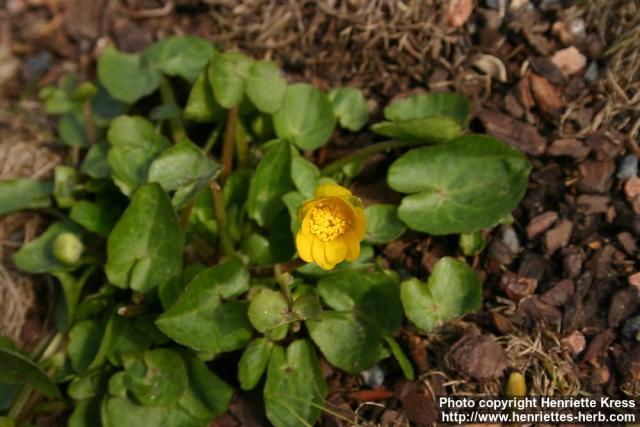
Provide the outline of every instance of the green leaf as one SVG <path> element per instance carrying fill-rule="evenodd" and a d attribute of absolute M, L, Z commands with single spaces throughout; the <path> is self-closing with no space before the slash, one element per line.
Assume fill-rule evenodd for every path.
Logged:
<path fill-rule="evenodd" d="M 252 340 L 245 349 L 241 357 L 239 362 L 238 379 L 243 390 L 251 390 L 256 386 L 267 367 L 272 350 L 274 346 L 273 342 L 263 337 Z"/>
<path fill-rule="evenodd" d="M 141 404 L 148 406 L 168 406 L 178 401 L 187 388 L 188 379 L 186 366 L 179 354 L 170 350 L 161 348 L 146 351 L 141 358 L 125 359 L 125 375 L 124 380 L 127 387 Z"/>
<path fill-rule="evenodd" d="M 273 116 L 277 137 L 289 139 L 300 148 L 310 150 L 316 149 L 326 144 L 331 136 L 336 122 L 331 102 L 327 96 L 318 89 L 308 84 L 298 83 L 287 87 L 282 107 Z"/>
<path fill-rule="evenodd" d="M 101 419 L 103 427 L 129 427 L 138 426 L 142 423 L 147 426 L 162 427 L 206 427 L 210 422 L 193 418 L 188 412 L 178 406 L 164 407 L 157 406 L 153 407 L 138 404 L 124 397 L 112 397 L 103 399 L 101 410 Z"/>
<path fill-rule="evenodd" d="M 267 418 L 276 427 L 286 427 L 302 425 L 313 425 L 319 417 L 324 407 L 324 400 L 326 393 L 326 387 L 320 366 L 312 345 L 306 340 L 297 340 L 290 344 L 286 352 L 282 347 L 277 346 L 273 349 L 269 363 L 264 391 L 265 406 Z"/>
<path fill-rule="evenodd" d="M 90 367 L 98 352 L 104 330 L 103 324 L 95 320 L 84 320 L 75 324 L 69 333 L 68 356 L 71 362 L 72 367 L 76 373 L 82 374 Z"/>
<path fill-rule="evenodd" d="M 385 339 L 394 357 L 400 366 L 406 379 L 410 381 L 413 381 L 415 377 L 414 371 L 410 361 L 404 353 L 402 349 L 396 340 L 391 336 L 384 336 Z"/>
<path fill-rule="evenodd" d="M 187 389 L 179 401 L 180 406 L 195 418 L 202 419 L 208 421 L 217 416 L 225 412 L 228 408 L 233 395 L 233 389 L 207 368 L 206 364 L 194 356 L 186 356 L 185 360 L 188 372 L 189 382 Z"/>
<path fill-rule="evenodd" d="M 388 121 L 379 122 L 371 126 L 371 130 L 378 134 L 392 138 L 416 140 L 436 144 L 451 140 L 463 133 L 463 128 L 455 118 L 447 116 L 430 116 L 390 122 Z"/>
<path fill-rule="evenodd" d="M 388 182 L 391 188 L 397 191 L 410 194 L 402 200 L 398 213 L 399 217 L 412 229 L 436 235 L 473 232 L 492 227 L 515 208 L 524 194 L 531 165 L 524 155 L 501 142 L 488 136 L 470 135 L 458 138 L 442 145 L 411 150 L 393 163 L 388 172 Z"/>
<path fill-rule="evenodd" d="M 310 162 L 300 155 L 297 150 L 293 150 L 291 162 L 291 175 L 295 186 L 303 196 L 307 199 L 313 198 L 314 192 L 320 178 L 320 171 L 316 165 Z"/>
<path fill-rule="evenodd" d="M 79 184 L 79 176 L 75 169 L 71 167 L 63 165 L 57 165 L 54 170 L 54 197 L 58 206 L 62 208 L 68 208 L 72 206 L 74 202 L 74 198 L 73 194 L 77 185 Z"/>
<path fill-rule="evenodd" d="M 316 321 L 321 320 L 322 314 L 322 307 L 316 293 L 306 293 L 299 296 L 295 301 L 292 307 L 292 314 L 299 320 L 312 320 Z"/>
<path fill-rule="evenodd" d="M 219 54 L 215 54 L 209 68 L 209 80 L 213 89 L 214 95 L 219 104 L 228 109 L 237 106 L 243 99 L 246 85 L 245 80 L 252 62 L 250 58 L 243 54 L 238 52 L 227 52 Z"/>
<path fill-rule="evenodd" d="M 463 127 L 465 128 L 470 108 L 470 105 L 467 97 L 456 93 L 437 93 L 433 94 L 419 94 L 395 101 L 388 105 L 384 110 L 384 115 L 387 120 L 394 121 L 400 121 L 431 116 L 448 116 L 453 118 Z"/>
<path fill-rule="evenodd" d="M 459 246 L 465 256 L 473 256 L 479 253 L 484 249 L 486 245 L 486 241 L 481 232 L 476 232 L 472 233 L 464 233 L 460 235 L 459 242 Z"/>
<path fill-rule="evenodd" d="M 107 46 L 102 52 L 98 60 L 97 70 L 99 80 L 113 98 L 131 104 L 148 95 L 155 91 L 158 87 L 161 75 L 144 55 L 136 54 L 130 54 L 118 51 L 114 46 Z"/>
<path fill-rule="evenodd" d="M 101 196 L 96 202 L 91 202 L 84 200 L 76 201 L 73 205 L 69 215 L 73 221 L 81 225 L 87 230 L 97 234 L 102 237 L 106 238 L 109 234 L 119 219 L 121 212 L 118 206 L 114 204 L 112 200 Z"/>
<path fill-rule="evenodd" d="M 398 209 L 395 205 L 387 204 L 378 204 L 365 207 L 365 213 L 367 224 L 365 240 L 374 243 L 387 243 L 400 237 L 406 231 L 406 227 L 402 221 L 398 218 Z"/>
<path fill-rule="evenodd" d="M 53 190 L 53 183 L 50 181 L 40 181 L 23 178 L 19 178 L 14 180 L 0 181 L 0 215 L 24 209 L 32 209 L 48 207 L 51 205 L 51 197 Z"/>
<path fill-rule="evenodd" d="M 238 259 L 233 259 L 215 267 L 205 270 L 198 274 L 185 290 L 176 303 L 157 319 L 156 323 L 162 332 L 177 342 L 198 351 L 215 353 L 231 351 L 244 347 L 251 337 L 253 330 L 247 316 L 247 304 L 243 302 L 227 301 L 222 300 L 234 297 L 249 289 L 249 274 Z"/>
<path fill-rule="evenodd" d="M 113 120 L 108 132 L 108 140 L 111 145 L 108 155 L 108 162 L 111 168 L 113 179 L 125 195 L 131 195 L 136 189 L 147 181 L 148 170 L 155 157 L 163 150 L 171 145 L 167 139 L 156 131 L 152 123 L 139 116 L 121 116 Z"/>
<path fill-rule="evenodd" d="M 78 227 L 71 223 L 63 222 L 56 222 L 51 225 L 43 234 L 20 248 L 21 249 L 13 254 L 12 258 L 17 267 L 26 272 L 33 273 L 41 273 L 73 270 L 76 266 L 67 264 L 59 260 L 54 254 L 54 243 L 59 235 L 66 233 L 71 233 L 80 239 L 80 231 Z"/>
<path fill-rule="evenodd" d="M 167 195 L 158 184 L 152 183 L 140 187 L 134 195 L 130 204 L 114 228 L 107 242 L 107 261 L 104 269 L 111 284 L 124 288 L 129 288 L 143 293 L 162 285 L 178 276 L 181 270 L 184 236 L 179 226 L 175 212 Z"/>
<path fill-rule="evenodd" d="M 285 80 L 281 75 L 280 70 L 276 64 L 266 61 L 255 62 L 249 67 L 246 82 L 246 92 L 248 97 L 259 110 L 266 113 L 273 114 L 281 107 L 287 85 Z"/>
<path fill-rule="evenodd" d="M 90 144 L 86 131 L 83 117 L 81 113 L 76 111 L 63 114 L 60 118 L 58 124 L 58 128 L 59 142 L 64 145 L 71 146 L 79 146 L 84 147 Z"/>
<path fill-rule="evenodd" d="M 96 426 L 96 420 L 100 420 L 100 401 L 96 398 L 90 398 L 88 399 L 80 400 L 75 405 L 74 410 L 70 416 L 68 422 L 67 427 L 92 427 Z"/>
<path fill-rule="evenodd" d="M 185 107 L 184 114 L 185 119 L 197 122 L 201 122 L 205 123 L 219 121 L 223 119 L 226 113 L 224 109 L 215 99 L 209 80 L 207 71 L 205 69 L 197 78 L 191 90 Z"/>
<path fill-rule="evenodd" d="M 482 301 L 482 286 L 478 277 L 465 263 L 450 257 L 446 257 L 437 262 L 426 285 L 414 278 L 401 283 L 401 298 L 406 316 L 422 330 L 429 331 L 445 321 L 450 320 L 479 309 Z"/>
<path fill-rule="evenodd" d="M 342 127 L 352 131 L 358 131 L 365 125 L 369 118 L 369 113 L 367 103 L 361 91 L 354 88 L 345 87 L 332 90 L 329 94 L 329 98 L 333 104 L 334 113 Z"/>
<path fill-rule="evenodd" d="M 270 249 L 269 240 L 261 235 L 256 233 L 252 233 L 242 241 L 241 252 L 247 255 L 252 264 L 259 266 L 273 263 Z"/>
<path fill-rule="evenodd" d="M 69 385 L 67 392 L 72 399 L 79 400 L 87 399 L 95 396 L 101 392 L 101 387 L 104 385 L 105 381 L 102 370 L 98 369 L 87 372 L 81 376 L 76 376 Z"/>
<path fill-rule="evenodd" d="M 11 384 L 17 384 L 28 383 L 42 393 L 52 398 L 61 397 L 56 385 L 36 364 L 20 353 L 8 348 L 0 347 L 0 383 Z"/>
<path fill-rule="evenodd" d="M 108 161 L 109 144 L 106 142 L 102 142 L 91 146 L 86 155 L 80 168 L 81 172 L 93 178 L 107 178 L 110 174 L 110 167 Z"/>
<path fill-rule="evenodd" d="M 260 226 L 268 226 L 275 218 L 285 207 L 282 200 L 282 196 L 293 189 L 293 184 L 291 180 L 290 168 L 291 162 L 291 147 L 287 141 L 278 141 L 268 149 L 263 158 L 258 165 L 249 191 L 248 202 L 248 211 L 249 217 L 255 220 Z"/>
<path fill-rule="evenodd" d="M 397 284 L 388 276 L 382 273 L 365 273 L 354 271 L 344 271 L 330 274 L 318 282 L 318 292 L 327 305 L 339 311 L 324 311 L 319 321 L 307 321 L 306 325 L 313 340 L 331 364 L 350 373 L 356 373 L 369 368 L 388 355 L 384 342 L 384 335 L 392 333 L 400 327 L 402 320 L 402 309 Z"/>
<path fill-rule="evenodd" d="M 72 322 L 74 317 L 75 309 L 78 303 L 82 289 L 95 270 L 95 268 L 90 267 L 78 278 L 66 272 L 58 272 L 53 274 L 59 281 L 63 290 L 64 298 L 62 301 L 62 311 L 56 313 L 56 323 L 59 330 L 66 330 Z"/>
<path fill-rule="evenodd" d="M 293 191 L 295 192 L 289 192 L 282 196 L 282 200 L 287 208 L 290 218 L 290 225 L 292 233 L 295 235 L 298 231 L 301 225 L 301 223 L 297 214 L 298 208 L 305 202 L 305 197 L 301 193 Z"/>
<path fill-rule="evenodd" d="M 263 289 L 251 299 L 248 311 L 249 318 L 253 326 L 260 332 L 264 334 L 269 338 L 275 341 L 282 339 L 286 336 L 290 319 L 287 300 L 281 292 L 269 289 Z"/>
<path fill-rule="evenodd" d="M 152 314 L 143 315 L 132 318 L 125 317 L 118 314 L 115 310 L 109 318 L 99 353 L 94 361 L 94 365 L 101 363 L 100 358 L 108 360 L 112 365 L 121 366 L 126 355 L 136 354 L 141 353 L 153 346 L 166 344 L 169 340 L 155 325 L 156 315 Z"/>
<path fill-rule="evenodd" d="M 180 76 L 190 82 L 193 82 L 209 61 L 213 54 L 214 49 L 210 43 L 200 38 L 192 36 L 172 36 L 161 40 L 155 43 L 145 51 L 145 55 L 153 65 L 163 73 L 173 76 Z"/>
<path fill-rule="evenodd" d="M 173 204 L 178 208 L 183 207 L 199 193 L 221 171 L 221 166 L 205 155 L 200 148 L 188 141 L 181 141 L 163 151 L 149 166 L 148 182 L 158 182 L 166 192 L 177 190 L 173 198 Z"/>

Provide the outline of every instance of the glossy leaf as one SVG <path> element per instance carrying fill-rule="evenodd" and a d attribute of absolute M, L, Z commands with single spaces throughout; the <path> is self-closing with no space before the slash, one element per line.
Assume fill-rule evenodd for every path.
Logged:
<path fill-rule="evenodd" d="M 253 104 L 261 111 L 266 113 L 273 114 L 281 107 L 287 85 L 285 80 L 281 75 L 280 70 L 276 64 L 266 61 L 255 62 L 249 67 L 246 82 L 246 91 L 247 95 Z"/>
<path fill-rule="evenodd" d="M 321 414 L 326 393 L 326 386 L 319 363 L 312 345 L 307 340 L 297 340 L 290 344 L 286 351 L 278 345 L 273 349 L 269 363 L 264 391 L 264 398 L 267 418 L 276 427 L 286 427 L 302 425 L 313 425 Z"/>
<path fill-rule="evenodd" d="M 125 359 L 125 375 L 124 380 L 127 387 L 141 404 L 148 406 L 168 406 L 178 401 L 187 388 L 188 379 L 186 367 L 180 355 L 173 351 L 161 348 L 147 351 L 141 358 Z"/>
<path fill-rule="evenodd" d="M 395 205 L 387 204 L 378 204 L 365 207 L 365 213 L 367 224 L 365 239 L 373 243 L 384 243 L 389 242 L 398 238 L 406 231 L 406 226 L 398 217 L 398 209 Z"/>
<path fill-rule="evenodd" d="M 224 52 L 226 53 L 215 54 L 209 69 L 209 78 L 214 94 L 215 98 L 219 104 L 226 108 L 231 108 L 237 106 L 242 100 L 244 96 L 246 85 L 245 80 L 248 74 L 252 62 L 250 58 L 243 54 L 238 52 Z"/>
<path fill-rule="evenodd" d="M 17 267 L 26 272 L 33 273 L 41 273 L 73 270 L 76 266 L 67 264 L 59 260 L 54 253 L 54 243 L 57 237 L 64 233 L 71 233 L 80 239 L 80 231 L 78 227 L 71 223 L 63 222 L 55 222 L 44 233 L 22 247 L 11 256 Z"/>
<path fill-rule="evenodd" d="M 119 51 L 113 46 L 107 46 L 102 52 L 98 59 L 97 71 L 99 80 L 113 98 L 131 104 L 148 95 L 155 91 L 158 87 L 161 77 L 159 72 L 144 55 L 124 53 Z"/>
<path fill-rule="evenodd" d="M 110 145 L 108 160 L 114 180 L 123 193 L 130 196 L 136 189 L 147 181 L 148 170 L 152 162 L 163 150 L 171 145 L 167 139 L 156 131 L 152 123 L 139 116 L 121 116 L 113 120 L 108 132 L 108 138 Z"/>
<path fill-rule="evenodd" d="M 320 171 L 316 165 L 307 160 L 294 150 L 292 154 L 291 171 L 291 176 L 296 188 L 307 200 L 312 198 L 316 187 L 320 178 Z"/>
<path fill-rule="evenodd" d="M 287 87 L 282 106 L 273 116 L 275 130 L 278 137 L 288 139 L 301 149 L 314 150 L 326 144 L 331 136 L 336 122 L 331 102 L 327 96 L 318 89 L 308 84 L 298 83 Z"/>
<path fill-rule="evenodd" d="M 50 181 L 45 181 L 33 180 L 25 178 L 20 178 L 4 181 L 0 181 L 0 215 L 24 209 L 32 209 L 48 207 L 51 205 L 51 197 L 53 190 L 53 183 Z"/>
<path fill-rule="evenodd" d="M 393 163 L 388 172 L 388 181 L 391 188 L 402 193 L 410 193 L 402 201 L 398 211 L 399 216 L 411 229 L 437 235 L 456 233 L 469 233 L 492 227 L 515 208 L 524 194 L 531 165 L 524 155 L 501 142 L 488 136 L 468 135 L 442 145 L 411 150 Z"/>
<path fill-rule="evenodd" d="M 192 83 L 209 61 L 212 56 L 214 50 L 211 44 L 205 40 L 192 36 L 172 36 L 161 40 L 155 43 L 145 51 L 145 55 L 153 65 L 155 67 L 165 74 L 173 76 L 180 76 Z"/>
<path fill-rule="evenodd" d="M 148 182 L 158 182 L 166 192 L 174 191 L 173 204 L 177 207 L 183 207 L 199 193 L 221 171 L 221 166 L 205 155 L 200 148 L 188 141 L 181 141 L 163 151 L 149 166 Z"/>
<path fill-rule="evenodd" d="M 85 372 L 89 367 L 98 353 L 104 328 L 100 322 L 95 320 L 85 320 L 75 324 L 69 333 L 68 356 L 75 372 L 81 374 Z"/>
<path fill-rule="evenodd" d="M 106 238 L 109 234 L 119 219 L 121 212 L 118 206 L 113 204 L 113 200 L 102 197 L 95 202 L 91 202 L 84 200 L 80 200 L 73 203 L 69 216 L 75 222 L 81 225 L 87 230 L 97 234 L 102 237 Z"/>
<path fill-rule="evenodd" d="M 414 369 L 410 361 L 401 348 L 396 339 L 391 336 L 385 336 L 385 340 L 392 354 L 400 366 L 403 373 L 406 379 L 410 381 L 413 381 L 415 377 Z"/>
<path fill-rule="evenodd" d="M 225 115 L 225 111 L 223 107 L 219 105 L 215 98 L 210 84 L 208 75 L 205 69 L 197 78 L 190 92 L 185 108 L 184 113 L 185 119 L 198 122 L 210 122 L 219 121 L 223 119 Z"/>
<path fill-rule="evenodd" d="M 355 88 L 346 87 L 332 90 L 329 94 L 329 98 L 333 105 L 334 113 L 342 127 L 352 131 L 358 131 L 365 125 L 369 118 L 369 113 L 367 103 L 361 91 Z"/>
<path fill-rule="evenodd" d="M 247 209 L 250 218 L 254 219 L 259 225 L 264 226 L 269 225 L 275 218 L 285 207 L 282 200 L 282 196 L 293 189 L 293 185 L 290 172 L 291 158 L 291 147 L 287 141 L 278 141 L 268 149 L 264 156 L 258 165 L 249 192 Z"/>
<path fill-rule="evenodd" d="M 108 161 L 109 144 L 106 142 L 102 142 L 91 146 L 86 155 L 80 168 L 81 172 L 93 178 L 107 178 L 110 174 L 110 167 Z"/>
<path fill-rule="evenodd" d="M 20 353 L 14 350 L 8 348 L 0 347 L 0 383 L 11 384 L 17 384 L 28 383 L 42 393 L 52 398 L 59 397 L 59 392 L 54 382 L 36 364 Z"/>
<path fill-rule="evenodd" d="M 248 313 L 249 318 L 253 326 L 260 332 L 264 334 L 271 339 L 276 341 L 282 339 L 286 334 L 288 327 L 289 320 L 288 305 L 287 301 L 281 292 L 269 289 L 263 289 L 253 297 L 250 303 Z"/>
<path fill-rule="evenodd" d="M 265 337 L 253 339 L 245 349 L 239 361 L 238 378 L 240 385 L 243 390 L 251 390 L 256 386 L 267 367 L 274 344 Z"/>
<path fill-rule="evenodd" d="M 416 140 L 436 144 L 451 140 L 463 133 L 463 128 L 455 118 L 447 116 L 430 116 L 390 122 L 388 121 L 379 122 L 371 126 L 371 130 L 376 133 L 390 138 Z"/>
<path fill-rule="evenodd" d="M 482 286 L 477 276 L 466 263 L 446 256 L 436 263 L 432 274 L 425 285 L 416 279 L 411 279 L 402 283 L 401 288 L 401 298 L 406 316 L 422 330 L 429 331 L 445 321 L 450 320 L 479 309 L 482 301 Z"/>
<path fill-rule="evenodd" d="M 63 114 L 60 118 L 58 124 L 58 140 L 61 144 L 69 146 L 82 146 L 80 147 L 88 146 L 90 143 L 85 127 L 84 120 L 82 114 L 76 111 Z"/>
<path fill-rule="evenodd" d="M 104 269 L 111 284 L 124 288 L 129 288 L 144 293 L 173 279 L 180 274 L 182 263 L 182 253 L 184 237 L 179 225 L 175 212 L 167 195 L 158 184 L 152 183 L 143 186 L 135 193 L 130 204 L 110 234 L 107 244 L 107 261 Z"/>
<path fill-rule="evenodd" d="M 233 395 L 233 389 L 216 375 L 208 369 L 207 365 L 196 357 L 188 354 L 185 359 L 188 375 L 189 383 L 185 392 L 181 397 L 179 401 L 179 405 L 195 418 L 209 421 L 216 416 L 225 412 L 228 408 Z"/>
<path fill-rule="evenodd" d="M 96 398 L 89 398 L 77 402 L 73 411 L 69 418 L 67 427 L 93 427 L 100 418 L 100 401 Z"/>
<path fill-rule="evenodd" d="M 144 425 L 159 427 L 205 427 L 209 424 L 209 420 L 202 420 L 194 418 L 187 412 L 179 406 L 153 407 L 141 405 L 125 397 L 110 397 L 103 400 L 101 411 L 101 419 L 103 427 L 127 427 L 139 426 L 143 421 Z"/>
<path fill-rule="evenodd" d="M 384 115 L 387 120 L 394 121 L 399 121 L 431 116 L 448 116 L 454 118 L 464 128 L 466 125 L 470 108 L 468 97 L 455 93 L 434 93 L 432 94 L 418 94 L 394 101 L 384 109 Z"/>
<path fill-rule="evenodd" d="M 174 305 L 158 318 L 156 322 L 161 331 L 177 342 L 198 351 L 204 351 L 214 353 L 230 351 L 244 347 L 251 337 L 253 329 L 247 316 L 247 304 L 242 302 L 224 301 L 248 290 L 249 275 L 239 260 L 233 259 L 217 266 L 203 271 L 194 278 Z"/>

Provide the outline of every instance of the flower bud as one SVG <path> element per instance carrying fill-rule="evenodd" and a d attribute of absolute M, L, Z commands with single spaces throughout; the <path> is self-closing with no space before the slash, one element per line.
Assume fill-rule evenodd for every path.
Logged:
<path fill-rule="evenodd" d="M 64 232 L 56 237 L 53 243 L 53 253 L 56 259 L 65 264 L 70 265 L 77 263 L 79 261 L 84 249 L 84 246 L 80 239 L 74 234 L 69 232 Z"/>

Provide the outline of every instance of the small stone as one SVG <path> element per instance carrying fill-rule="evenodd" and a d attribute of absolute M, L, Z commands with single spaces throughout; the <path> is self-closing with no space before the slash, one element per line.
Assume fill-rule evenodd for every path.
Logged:
<path fill-rule="evenodd" d="M 527 277 L 522 277 L 507 271 L 502 276 L 500 283 L 500 287 L 512 301 L 519 301 L 524 298 L 533 294 L 537 286 L 537 280 Z"/>
<path fill-rule="evenodd" d="M 537 237 L 544 232 L 555 223 L 558 218 L 558 214 L 553 211 L 548 211 L 533 218 L 530 222 L 526 228 L 527 237 L 531 240 Z"/>
<path fill-rule="evenodd" d="M 577 198 L 577 204 L 582 211 L 587 214 L 607 213 L 609 206 L 610 199 L 608 196 L 600 195 L 589 195 L 585 194 L 581 195 Z"/>
<path fill-rule="evenodd" d="M 562 70 L 547 57 L 535 57 L 531 59 L 531 66 L 534 71 L 542 76 L 548 80 L 552 83 L 557 85 L 561 85 L 565 84 L 567 80 L 565 75 Z"/>
<path fill-rule="evenodd" d="M 604 160 L 600 161 L 594 160 L 588 160 L 579 165 L 579 170 L 581 177 L 578 183 L 578 189 L 585 192 L 596 193 L 604 193 L 608 191 L 611 185 L 613 172 L 615 171 L 615 165 L 613 161 L 609 160 Z"/>
<path fill-rule="evenodd" d="M 385 372 L 383 368 L 379 365 L 375 365 L 369 369 L 364 371 L 360 374 L 364 382 L 367 386 L 371 388 L 375 388 L 380 387 L 384 383 L 385 377 Z"/>
<path fill-rule="evenodd" d="M 609 306 L 608 319 L 609 328 L 617 328 L 621 321 L 629 317 L 635 313 L 640 306 L 640 296 L 637 291 L 638 290 L 631 287 L 627 287 L 616 292 L 611 299 Z"/>
<path fill-rule="evenodd" d="M 636 272 L 628 277 L 628 282 L 631 286 L 635 288 L 639 295 L 640 293 L 640 272 Z"/>
<path fill-rule="evenodd" d="M 565 274 L 572 279 L 578 277 L 582 271 L 583 261 L 583 257 L 579 254 L 569 254 L 564 258 L 563 262 L 563 266 Z"/>
<path fill-rule="evenodd" d="M 566 279 L 559 282 L 553 287 L 546 292 L 541 296 L 541 300 L 544 302 L 554 306 L 560 306 L 564 305 L 575 292 L 575 286 L 573 281 L 569 279 Z"/>
<path fill-rule="evenodd" d="M 537 295 L 532 295 L 525 298 L 520 301 L 517 310 L 518 314 L 527 318 L 533 322 L 555 328 L 560 325 L 562 318 L 562 312 L 560 309 L 542 301 Z"/>
<path fill-rule="evenodd" d="M 459 27 L 465 24 L 468 20 L 472 12 L 473 8 L 473 0 L 450 0 L 448 9 L 447 14 L 447 19 L 449 24 L 454 27 Z"/>
<path fill-rule="evenodd" d="M 530 80 L 531 92 L 536 104 L 542 112 L 553 116 L 557 115 L 563 107 L 563 103 L 560 97 L 560 91 L 558 87 L 553 85 L 546 79 L 538 74 L 532 73 L 530 76 Z"/>
<path fill-rule="evenodd" d="M 521 249 L 520 243 L 517 235 L 515 231 L 512 226 L 502 226 L 502 240 L 506 246 L 509 250 L 511 254 L 518 254 Z"/>
<path fill-rule="evenodd" d="M 445 361 L 448 368 L 473 378 L 481 382 L 496 378 L 502 377 L 504 372 L 508 365 L 508 359 L 505 351 L 492 335 L 465 335 L 452 346 L 445 356 Z"/>
<path fill-rule="evenodd" d="M 640 341 L 640 315 L 633 317 L 626 320 L 623 327 L 622 332 L 624 336 L 630 339 L 634 339 Z"/>
<path fill-rule="evenodd" d="M 597 335 L 592 339 L 584 356 L 584 361 L 595 367 L 599 367 L 601 364 L 601 360 L 607 353 L 611 344 L 616 336 L 612 329 L 607 329 Z"/>
<path fill-rule="evenodd" d="M 581 53 L 576 47 L 572 46 L 558 51 L 552 56 L 551 60 L 566 76 L 570 76 L 576 74 L 586 67 L 586 56 Z"/>
<path fill-rule="evenodd" d="M 565 246 L 569 243 L 573 229 L 573 224 L 570 220 L 564 219 L 560 223 L 550 230 L 546 232 L 544 239 L 545 248 L 548 255 L 552 255 L 557 250 Z"/>
<path fill-rule="evenodd" d="M 581 160 L 586 158 L 591 150 L 590 148 L 586 146 L 580 141 L 576 139 L 559 139 L 554 141 L 547 149 L 547 153 L 553 156 L 566 156 Z"/>
<path fill-rule="evenodd" d="M 524 110 L 517 99 L 513 93 L 509 92 L 504 98 L 505 110 L 509 113 L 516 118 L 522 118 L 524 115 Z"/>
<path fill-rule="evenodd" d="M 619 162 L 616 176 L 618 179 L 625 180 L 632 177 L 637 176 L 638 172 L 638 160 L 637 155 L 632 154 L 622 157 Z"/>
<path fill-rule="evenodd" d="M 599 69 L 597 64 L 596 61 L 591 61 L 586 69 L 586 70 L 584 74 L 584 78 L 589 82 L 594 82 L 599 79 L 600 75 Z"/>
<path fill-rule="evenodd" d="M 622 232 L 617 235 L 618 241 L 621 245 L 627 254 L 633 256 L 637 255 L 638 248 L 634 237 L 628 232 Z"/>
<path fill-rule="evenodd" d="M 583 351 L 585 347 L 586 343 L 585 338 L 583 334 L 576 330 L 571 333 L 567 336 L 562 339 L 561 341 L 565 346 L 569 348 L 573 355 L 577 355 Z"/>
<path fill-rule="evenodd" d="M 640 193 L 640 178 L 636 176 L 633 176 L 626 181 L 624 187 L 626 197 L 630 200 L 635 199 Z"/>

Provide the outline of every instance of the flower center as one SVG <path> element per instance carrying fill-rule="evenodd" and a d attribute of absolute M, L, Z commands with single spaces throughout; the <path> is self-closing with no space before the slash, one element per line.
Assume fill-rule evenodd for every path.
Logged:
<path fill-rule="evenodd" d="M 323 205 L 319 205 L 312 210 L 310 220 L 310 229 L 311 233 L 321 240 L 325 242 L 333 240 L 343 234 L 347 229 L 350 223 L 349 218 L 346 218 L 340 210 L 334 207 Z"/>

